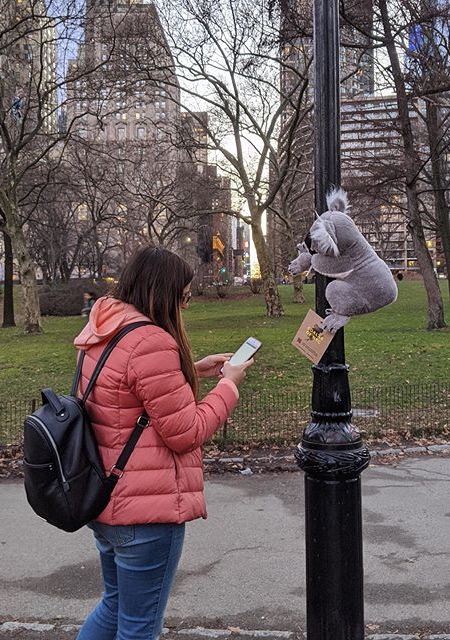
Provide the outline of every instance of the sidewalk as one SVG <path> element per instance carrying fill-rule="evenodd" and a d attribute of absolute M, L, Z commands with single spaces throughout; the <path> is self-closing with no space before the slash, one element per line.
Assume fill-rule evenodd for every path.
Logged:
<path fill-rule="evenodd" d="M 276 474 L 211 476 L 205 484 L 210 518 L 188 524 L 185 551 L 167 614 L 167 640 L 200 640 L 206 638 L 260 638 L 292 640 L 305 637 L 305 586 L 303 474 L 299 471 Z M 388 465 L 372 465 L 362 474 L 363 502 L 366 638 L 372 640 L 423 640 L 450 640 L 450 556 L 449 545 L 450 491 L 450 458 L 435 456 L 419 456 Z M 2 517 L 0 523 L 0 638 L 11 640 L 73 640 L 77 628 L 95 602 L 100 590 L 96 553 L 88 529 L 70 535 L 60 532 L 35 517 L 26 503 L 21 481 L 1 481 L 0 486 Z M 36 623 L 53 627 L 26 629 L 16 623 Z"/>

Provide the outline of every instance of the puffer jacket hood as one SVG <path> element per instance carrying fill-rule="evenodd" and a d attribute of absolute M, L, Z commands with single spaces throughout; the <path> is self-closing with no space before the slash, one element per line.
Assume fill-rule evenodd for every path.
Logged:
<path fill-rule="evenodd" d="M 148 320 L 150 319 L 138 311 L 133 305 L 125 303 L 112 297 L 105 296 L 98 299 L 94 304 L 91 310 L 88 323 L 74 341 L 75 346 L 79 349 L 86 350 L 94 345 L 105 341 L 113 337 L 122 327 L 131 323 L 143 320 Z"/>

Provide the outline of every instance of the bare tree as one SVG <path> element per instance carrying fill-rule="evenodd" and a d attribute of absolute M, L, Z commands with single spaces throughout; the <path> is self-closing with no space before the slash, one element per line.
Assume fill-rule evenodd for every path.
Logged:
<path fill-rule="evenodd" d="M 428 304 L 428 329 L 438 329 L 445 326 L 442 296 L 427 246 L 420 214 L 417 189 L 417 184 L 422 166 L 413 135 L 409 110 L 409 101 L 404 74 L 401 67 L 392 20 L 392 16 L 389 12 L 386 0 L 378 0 L 381 24 L 384 32 L 385 44 L 391 67 L 393 80 L 395 86 L 399 120 L 404 152 L 406 195 L 408 206 L 408 228 L 412 237 L 417 258 L 423 276 L 427 294 Z"/>
<path fill-rule="evenodd" d="M 450 62 L 449 26 L 450 12 L 448 5 L 437 0 L 427 0 L 415 12 L 416 21 L 408 57 L 408 80 L 412 94 L 425 100 L 425 107 L 422 111 L 428 137 L 429 159 L 425 171 L 434 199 L 434 227 L 447 268 L 447 274 L 450 274 L 450 221 L 448 200 L 450 181 L 447 158 L 450 142 L 450 83 L 448 73 Z M 448 283 L 450 294 L 450 277 Z"/>
<path fill-rule="evenodd" d="M 450 295 L 450 213 L 449 208 L 450 176 L 447 158 L 450 145 L 450 134 L 449 125 L 450 105 L 446 96 L 444 106 L 438 95 L 429 98 L 426 105 L 426 122 L 430 151 L 430 158 L 431 170 L 429 171 L 430 181 L 434 197 L 434 226 L 437 236 L 440 240 L 446 266 L 448 290 Z"/>
<path fill-rule="evenodd" d="M 99 103 L 99 112 L 85 114 L 79 121 L 76 130 L 78 141 L 73 134 L 65 159 L 74 165 L 73 173 L 81 187 L 75 200 L 82 209 L 88 209 L 92 222 L 104 220 L 97 228 L 105 235 L 106 217 L 109 225 L 108 238 L 117 240 L 117 255 L 122 248 L 123 258 L 140 242 L 152 242 L 176 248 L 177 239 L 185 230 L 190 214 L 180 197 L 180 155 L 178 134 L 180 127 L 179 89 L 172 58 L 154 6 L 150 4 L 115 5 L 109 20 L 95 3 L 90 3 L 93 12 L 86 18 L 85 42 L 70 66 L 69 76 L 80 74 L 87 65 L 102 61 L 107 62 L 105 69 L 100 67 L 86 79 L 74 83 L 67 109 L 69 115 L 77 113 L 84 104 Z M 96 246 L 104 247 L 103 239 L 99 238 Z M 93 220 L 92 215 L 95 208 L 99 212 Z M 86 198 L 93 204 L 87 207 Z M 83 148 L 85 157 L 79 158 Z M 92 200 L 95 191 L 96 205 Z"/>
<path fill-rule="evenodd" d="M 423 163 L 419 153 L 419 146 L 414 138 L 409 108 L 410 100 L 408 93 L 408 85 L 400 62 L 398 50 L 398 27 L 394 29 L 392 15 L 392 7 L 388 8 L 387 1 L 379 0 L 380 22 L 383 30 L 384 42 L 389 59 L 396 95 L 398 111 L 399 126 L 403 144 L 406 196 L 408 207 L 408 228 L 411 234 L 417 259 L 423 276 L 428 300 L 428 329 L 439 329 L 445 326 L 442 297 L 430 254 L 427 247 L 420 211 L 418 192 L 418 184 Z M 398 12 L 395 19 L 397 24 Z M 402 11 L 406 10 L 403 5 Z"/>
<path fill-rule="evenodd" d="M 264 286 L 267 314 L 275 317 L 284 314 L 275 279 L 272 257 L 267 244 L 264 231 L 264 219 L 286 177 L 287 167 L 278 166 L 273 174 L 275 180 L 269 180 L 269 162 L 277 157 L 277 141 L 282 115 L 287 106 L 298 105 L 307 84 L 307 71 L 292 67 L 292 84 L 281 90 L 279 83 L 280 64 L 290 64 L 280 58 L 280 17 L 272 3 L 261 0 L 256 3 L 246 0 L 221 0 L 210 6 L 200 1 L 180 0 L 174 3 L 160 3 L 159 10 L 174 59 L 182 91 L 181 105 L 201 127 L 205 124 L 197 114 L 208 111 L 204 148 L 230 178 L 236 203 L 233 209 L 242 211 L 244 203 L 247 212 L 237 215 L 250 225 Z M 288 140 L 290 133 L 285 128 L 285 135 Z M 292 128 L 299 123 L 292 119 Z"/>
<path fill-rule="evenodd" d="M 24 328 L 27 333 L 41 332 L 41 325 L 35 264 L 31 254 L 27 233 L 28 216 L 36 209 L 36 197 L 41 197 L 47 185 L 36 183 L 36 175 L 46 175 L 39 169 L 45 159 L 52 158 L 52 167 L 57 167 L 76 126 L 86 115 L 101 119 L 101 96 L 80 105 L 80 109 L 67 116 L 66 104 L 73 93 L 73 87 L 108 64 L 108 59 L 97 61 L 86 61 L 82 68 L 73 70 L 70 75 L 66 75 L 66 67 L 69 59 L 74 57 L 76 48 L 83 41 L 86 12 L 92 11 L 92 2 L 86 8 L 75 0 L 25 0 L 20 3 L 12 3 L 7 0 L 0 0 L 0 155 L 1 167 L 0 192 L 1 228 L 10 238 L 20 274 L 24 300 Z M 102 11 L 107 17 L 110 13 L 110 6 L 106 2 L 97 12 Z"/>
<path fill-rule="evenodd" d="M 439 137 L 432 139 L 430 127 L 430 110 L 425 106 L 429 98 L 446 90 L 449 78 L 443 72 L 445 55 L 439 59 L 435 53 L 437 48 L 442 53 L 443 38 L 438 36 L 440 22 L 435 18 L 449 11 L 438 2 L 386 2 L 382 0 L 373 0 L 373 28 L 364 34 L 372 39 L 378 88 L 386 92 L 390 90 L 394 95 L 395 113 L 390 108 L 386 118 L 386 126 L 396 133 L 401 145 L 401 156 L 397 152 L 397 147 L 391 149 L 391 163 L 387 156 L 383 159 L 373 157 L 378 166 L 373 170 L 374 181 L 372 193 L 382 185 L 385 191 L 397 190 L 399 196 L 397 209 L 401 210 L 403 200 L 407 227 L 413 243 L 414 251 L 426 288 L 428 304 L 428 330 L 445 326 L 441 294 L 427 242 L 426 230 L 430 228 L 430 201 L 443 204 L 438 192 L 443 190 L 436 179 L 437 158 L 444 150 L 444 146 L 436 143 Z M 448 209 L 434 218 L 448 222 Z"/>

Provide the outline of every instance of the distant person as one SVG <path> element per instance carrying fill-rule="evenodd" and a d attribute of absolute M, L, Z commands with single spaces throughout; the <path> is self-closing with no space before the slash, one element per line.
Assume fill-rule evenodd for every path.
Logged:
<path fill-rule="evenodd" d="M 76 640 L 157 640 L 162 632 L 164 614 L 182 550 L 186 521 L 207 517 L 203 489 L 202 446 L 230 416 L 238 401 L 238 388 L 253 360 L 233 366 L 228 361 L 231 354 L 215 354 L 194 362 L 181 315 L 190 304 L 193 270 L 183 259 L 163 248 L 144 247 L 132 257 L 111 294 L 97 300 L 92 309 L 89 322 L 75 341 L 75 345 L 86 352 L 79 394 L 86 389 L 88 378 L 107 342 L 125 325 L 142 320 L 153 322 L 129 332 L 110 355 L 86 404 L 106 470 L 110 470 L 131 433 L 138 418 L 145 410 L 151 421 L 141 436 L 105 510 L 88 526 L 93 530 L 100 556 L 104 585 L 103 597 L 82 626 Z M 217 383 L 203 399 L 198 399 L 198 378 L 217 378 Z"/>
<path fill-rule="evenodd" d="M 97 295 L 93 292 L 92 291 L 88 291 L 83 294 L 84 305 L 81 311 L 81 315 L 87 317 L 89 317 L 92 308 L 97 299 Z"/>

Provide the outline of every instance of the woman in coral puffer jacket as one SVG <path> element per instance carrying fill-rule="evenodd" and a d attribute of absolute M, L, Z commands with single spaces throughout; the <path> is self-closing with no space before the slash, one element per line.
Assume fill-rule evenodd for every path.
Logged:
<path fill-rule="evenodd" d="M 157 640 L 162 630 L 164 613 L 182 549 L 185 522 L 206 516 L 204 496 L 201 446 L 227 419 L 238 402 L 238 386 L 252 360 L 236 367 L 227 362 L 231 354 L 210 355 L 194 363 L 180 313 L 188 306 L 193 272 L 190 266 L 175 254 L 162 248 L 147 247 L 138 251 L 125 268 L 112 295 L 98 299 L 90 312 L 89 322 L 75 341 L 77 348 L 85 351 L 80 393 L 84 390 L 105 345 L 122 327 L 143 319 L 152 323 L 134 329 L 124 336 L 111 353 L 87 402 L 88 408 L 105 469 L 110 469 L 116 461 L 141 414 L 145 411 L 150 418 L 150 424 L 143 432 L 112 495 L 111 501 L 97 520 L 88 526 L 93 530 L 100 556 L 104 585 L 103 597 L 81 628 L 76 640 Z M 202 399 L 198 400 L 198 378 L 218 377 L 217 385 Z"/>

